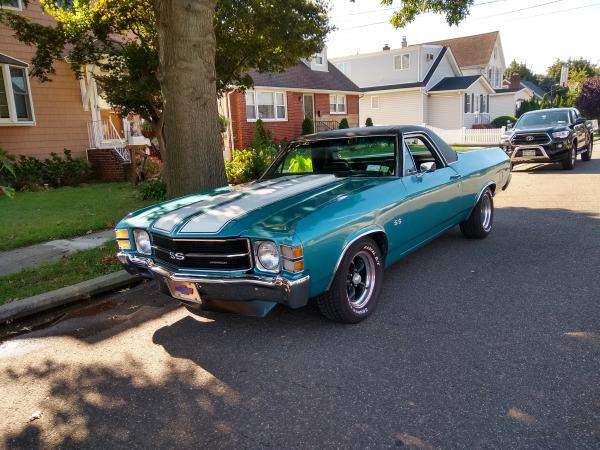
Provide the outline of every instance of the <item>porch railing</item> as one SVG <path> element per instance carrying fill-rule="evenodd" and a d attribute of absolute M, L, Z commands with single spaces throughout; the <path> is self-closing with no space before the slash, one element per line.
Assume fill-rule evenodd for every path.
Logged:
<path fill-rule="evenodd" d="M 315 132 L 327 131 L 331 130 L 338 129 L 340 123 L 334 120 L 329 120 L 331 121 L 315 121 L 314 124 L 315 128 Z"/>
<path fill-rule="evenodd" d="M 96 121 L 88 122 L 88 133 L 90 148 L 99 148 L 112 149 L 117 156 L 124 162 L 130 162 L 130 155 L 127 146 L 127 139 L 119 133 L 112 121 L 108 120 L 100 120 Z"/>
<path fill-rule="evenodd" d="M 491 123 L 491 115 L 488 113 L 474 113 L 474 120 L 473 124 L 476 125 L 487 125 Z"/>

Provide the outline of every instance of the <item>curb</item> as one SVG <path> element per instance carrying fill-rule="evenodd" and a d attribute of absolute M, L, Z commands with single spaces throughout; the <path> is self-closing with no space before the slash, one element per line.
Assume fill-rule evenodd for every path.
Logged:
<path fill-rule="evenodd" d="M 0 306 L 0 324 L 5 322 L 39 313 L 53 308 L 86 299 L 99 294 L 125 287 L 135 284 L 141 280 L 141 277 L 132 275 L 123 270 L 82 282 L 77 284 L 16 301 Z"/>

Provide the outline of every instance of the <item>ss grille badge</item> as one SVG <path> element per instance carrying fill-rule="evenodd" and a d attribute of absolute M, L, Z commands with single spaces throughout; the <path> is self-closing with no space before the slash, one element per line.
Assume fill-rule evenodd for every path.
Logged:
<path fill-rule="evenodd" d="M 180 261 L 185 259 L 185 255 L 183 253 L 177 252 L 169 252 L 169 255 L 171 259 Z"/>

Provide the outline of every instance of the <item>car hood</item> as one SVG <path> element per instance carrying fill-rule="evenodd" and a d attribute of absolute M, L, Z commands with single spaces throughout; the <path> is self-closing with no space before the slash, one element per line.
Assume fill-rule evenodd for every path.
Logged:
<path fill-rule="evenodd" d="M 253 235 L 267 237 L 283 233 L 288 234 L 292 232 L 295 224 L 301 219 L 315 212 L 325 205 L 347 196 L 351 193 L 364 190 L 382 182 L 384 178 L 340 178 L 333 175 L 321 174 L 317 175 L 288 176 L 275 179 L 221 188 L 205 193 L 192 195 L 165 202 L 133 213 L 126 217 L 117 227 L 144 228 L 150 231 L 175 237 L 192 237 Z"/>

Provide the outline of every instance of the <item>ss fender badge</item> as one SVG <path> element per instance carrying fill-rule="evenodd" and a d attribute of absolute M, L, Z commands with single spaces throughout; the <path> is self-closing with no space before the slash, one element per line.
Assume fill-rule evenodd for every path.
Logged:
<path fill-rule="evenodd" d="M 397 226 L 402 224 L 402 219 L 400 218 L 396 218 L 393 222 L 394 226 Z"/>

